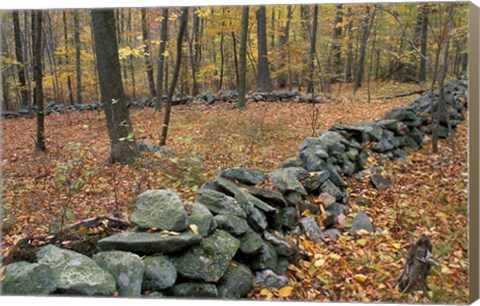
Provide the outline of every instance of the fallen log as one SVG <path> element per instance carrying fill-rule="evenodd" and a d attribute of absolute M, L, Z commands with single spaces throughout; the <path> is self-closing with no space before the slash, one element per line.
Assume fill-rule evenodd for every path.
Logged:
<path fill-rule="evenodd" d="M 383 99 L 385 100 L 392 99 L 409 96 L 417 94 L 419 94 L 421 95 L 428 91 L 428 89 L 419 89 L 421 90 L 417 90 L 405 93 L 402 93 L 390 96 L 380 96 L 376 98 L 379 99 Z"/>

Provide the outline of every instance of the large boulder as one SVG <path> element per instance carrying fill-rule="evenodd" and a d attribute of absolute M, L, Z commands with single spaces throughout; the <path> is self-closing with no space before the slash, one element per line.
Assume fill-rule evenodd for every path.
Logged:
<path fill-rule="evenodd" d="M 230 264 L 225 273 L 223 277 L 219 280 L 217 288 L 219 297 L 226 299 L 237 299 L 245 297 L 252 288 L 253 280 L 253 274 L 249 267 L 241 263 L 235 261 Z"/>
<path fill-rule="evenodd" d="M 20 261 L 10 264 L 5 267 L 5 277 L 1 284 L 2 294 L 9 295 L 35 295 L 40 296 L 47 295 L 55 291 L 57 287 L 53 279 L 52 271 L 49 266 L 42 264 Z"/>
<path fill-rule="evenodd" d="M 195 225 L 198 227 L 198 231 L 201 236 L 204 237 L 208 236 L 217 226 L 217 224 L 212 214 L 207 207 L 198 203 L 194 203 L 187 207 L 190 212 L 188 217 L 188 221 L 190 225 Z"/>
<path fill-rule="evenodd" d="M 149 233 L 147 232 L 124 232 L 107 237 L 98 241 L 98 248 L 103 251 L 114 250 L 119 250 L 132 252 L 141 255 L 149 255 L 157 253 L 171 253 L 180 251 L 188 247 L 198 244 L 202 239 L 201 235 L 188 232 L 184 232 L 178 235 L 167 235 L 160 232 Z"/>
<path fill-rule="evenodd" d="M 131 217 L 131 222 L 143 229 L 156 228 L 164 230 L 181 231 L 187 228 L 188 224 L 188 217 L 183 204 L 178 194 L 170 190 L 148 190 L 139 195 L 135 201 L 136 208 Z"/>
<path fill-rule="evenodd" d="M 240 246 L 240 241 L 225 231 L 216 229 L 211 235 L 204 239 L 202 241 L 198 246 L 193 247 L 180 256 L 175 259 L 174 263 L 178 273 L 184 277 L 192 279 L 202 280 L 206 282 L 216 282 L 223 276 L 230 262 Z"/>
<path fill-rule="evenodd" d="M 174 285 L 177 278 L 177 273 L 176 269 L 174 265 L 167 257 L 163 256 L 152 256 L 146 257 L 143 260 L 145 267 L 145 272 L 143 277 L 143 281 L 142 288 L 145 290 L 161 290 L 170 287 Z"/>
<path fill-rule="evenodd" d="M 37 259 L 39 263 L 49 266 L 52 269 L 53 279 L 58 289 L 64 292 L 74 294 L 80 294 L 92 296 L 97 295 L 111 296 L 115 292 L 116 284 L 114 277 L 110 273 L 98 266 L 96 262 L 87 256 L 51 245 L 47 245 L 37 252 Z"/>
<path fill-rule="evenodd" d="M 240 206 L 238 202 L 233 198 L 222 193 L 214 190 L 205 189 L 199 191 L 196 196 L 196 201 L 206 206 L 209 210 L 215 214 L 223 214 L 228 215 L 228 214 L 237 216 L 242 218 L 246 218 L 246 214 L 244 210 Z"/>
<path fill-rule="evenodd" d="M 265 179 L 264 173 L 258 170 L 247 168 L 239 167 L 231 168 L 220 172 L 220 176 L 224 178 L 236 180 L 244 183 L 249 185 L 253 185 L 262 184 Z"/>
<path fill-rule="evenodd" d="M 145 267 L 143 262 L 139 256 L 130 252 L 116 251 L 109 251 L 105 252 L 99 252 L 92 257 L 99 266 L 109 272 L 115 278 L 119 295 L 127 297 L 137 297 L 141 295 L 142 281 Z"/>

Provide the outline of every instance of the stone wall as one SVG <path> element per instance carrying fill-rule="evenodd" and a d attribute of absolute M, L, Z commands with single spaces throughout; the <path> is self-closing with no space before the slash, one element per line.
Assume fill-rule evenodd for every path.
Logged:
<path fill-rule="evenodd" d="M 369 152 L 378 152 L 390 158 L 405 159 L 409 149 L 418 149 L 424 141 L 425 134 L 430 132 L 429 111 L 438 106 L 438 95 L 434 95 L 433 104 L 428 95 L 417 99 L 410 106 L 393 109 L 381 120 L 350 125 L 336 124 L 316 137 L 307 137 L 300 146 L 298 155 L 283 162 L 281 167 L 268 173 L 246 168 L 232 168 L 221 171 L 213 181 L 204 185 L 198 193 L 193 204 L 184 204 L 178 194 L 169 190 L 149 190 L 139 195 L 135 202 L 136 208 L 130 219 L 136 227 L 134 231 L 122 232 L 98 241 L 98 252 L 91 257 L 51 245 L 44 246 L 37 254 L 37 263 L 17 262 L 6 266 L 6 276 L 2 283 L 4 294 L 42 295 L 54 293 L 73 295 L 99 295 L 112 296 L 115 291 L 121 296 L 135 297 L 146 296 L 153 297 L 172 296 L 176 297 L 243 298 L 256 285 L 266 287 L 283 287 L 289 283 L 285 275 L 288 263 L 294 263 L 299 250 L 285 236 L 293 232 L 304 234 L 312 241 L 323 243 L 327 235 L 334 237 L 341 234 L 333 225 L 343 222 L 348 212 L 348 193 L 345 178 L 365 170 Z M 456 127 L 464 118 L 463 112 L 467 104 L 467 89 L 465 81 L 451 81 L 446 88 L 446 99 L 451 126 Z M 354 232 L 361 229 L 371 232 L 375 230 L 365 212 L 358 212 L 349 231 Z M 446 113 L 441 120 L 440 138 L 447 138 Z M 141 143 L 143 149 L 156 150 L 161 148 Z M 304 210 L 309 210 L 314 216 L 301 217 Z M 322 210 L 326 212 L 325 218 L 315 218 Z M 307 199 L 318 199 L 313 204 Z"/>

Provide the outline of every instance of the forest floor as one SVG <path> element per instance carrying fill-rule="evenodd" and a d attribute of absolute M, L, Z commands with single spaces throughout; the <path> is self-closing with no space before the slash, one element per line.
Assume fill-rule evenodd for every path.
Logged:
<path fill-rule="evenodd" d="M 8 254 L 14 244 L 25 237 L 52 232 L 60 228 L 62 221 L 66 224 L 101 215 L 115 215 L 128 220 L 135 196 L 148 189 L 173 189 L 180 193 L 185 202 L 192 202 L 195 194 L 203 183 L 212 179 L 219 170 L 237 166 L 252 167 L 268 172 L 279 166 L 285 158 L 296 156 L 299 145 L 304 138 L 329 128 L 336 123 L 352 123 L 380 119 L 392 108 L 412 103 L 414 96 L 390 100 L 374 100 L 366 103 L 366 93 L 364 89 L 354 97 L 346 94 L 321 104 L 271 103 L 248 103 L 248 110 L 237 110 L 229 103 L 208 106 L 200 104 L 173 107 L 167 147 L 171 150 L 169 155 L 144 154 L 145 158 L 131 166 L 107 165 L 109 144 L 104 115 L 102 111 L 76 112 L 68 116 L 52 114 L 46 118 L 47 153 L 37 153 L 33 151 L 36 128 L 35 119 L 20 118 L 2 121 L 3 153 L 2 160 L 3 186 L 2 255 Z M 324 245 L 301 241 L 300 245 L 312 258 L 290 267 L 291 285 L 281 291 L 255 290 L 251 293 L 252 298 L 333 301 L 427 301 L 417 295 L 401 295 L 391 287 L 403 266 L 409 239 L 426 233 L 433 241 L 435 255 L 441 263 L 441 268 L 435 268 L 429 281 L 432 301 L 447 303 L 467 303 L 468 294 L 467 221 L 467 125 L 466 120 L 460 127 L 456 138 L 457 152 L 453 160 L 446 140 L 440 143 L 440 154 L 432 156 L 430 143 L 410 155 L 408 166 L 391 161 L 382 166 L 382 171 L 393 178 L 394 184 L 387 190 L 379 191 L 371 187 L 367 181 L 349 181 L 351 198 L 352 218 L 359 207 L 354 200 L 358 196 L 371 201 L 370 207 L 362 207 L 373 219 L 376 226 L 386 230 L 386 234 L 371 234 L 360 237 L 343 236 L 334 243 Z M 137 141 L 158 142 L 163 115 L 150 108 L 131 110 Z M 382 95 L 406 92 L 416 88 L 398 84 L 386 84 L 379 88 Z M 316 107 L 319 117 L 313 116 Z"/>

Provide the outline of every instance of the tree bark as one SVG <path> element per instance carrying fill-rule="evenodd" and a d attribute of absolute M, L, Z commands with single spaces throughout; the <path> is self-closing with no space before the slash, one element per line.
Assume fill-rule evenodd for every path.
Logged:
<path fill-rule="evenodd" d="M 313 96 L 314 88 L 314 73 L 315 67 L 314 63 L 316 52 L 317 33 L 318 23 L 318 5 L 314 5 L 313 19 L 312 32 L 310 39 L 310 43 L 309 64 L 309 78 L 307 84 L 307 92 L 312 93 Z M 312 99 L 313 101 L 313 97 L 312 95 Z"/>
<path fill-rule="evenodd" d="M 130 119 L 121 77 L 121 72 L 115 28 L 115 22 L 113 10 L 92 10 L 91 14 L 92 16 L 95 44 L 95 48 L 97 55 L 97 67 L 99 76 L 100 90 L 107 123 L 108 132 L 111 144 L 110 157 L 110 162 L 115 163 L 130 164 L 134 162 L 135 158 L 139 156 L 135 141 L 133 134 L 133 128 Z"/>
<path fill-rule="evenodd" d="M 157 112 L 162 112 L 163 96 L 163 79 L 165 62 L 165 58 L 164 54 L 165 52 L 166 44 L 168 37 L 168 8 L 163 8 L 162 11 L 161 35 L 160 39 L 159 50 L 157 80 L 157 95 L 155 108 Z"/>
<path fill-rule="evenodd" d="M 37 107 L 37 117 L 36 150 L 38 151 L 45 152 L 46 150 L 45 138 L 44 113 L 43 88 L 42 79 L 43 75 L 42 68 L 42 55 L 43 51 L 42 44 L 42 16 L 43 12 L 40 10 L 36 10 L 34 14 L 34 31 L 32 31 L 33 39 L 33 53 L 34 59 L 33 63 L 34 67 L 34 72 L 35 88 L 34 95 L 35 103 Z"/>
<path fill-rule="evenodd" d="M 429 21 L 428 16 L 430 10 L 426 4 L 423 8 L 422 13 L 422 18 L 421 39 L 421 48 L 420 52 L 426 57 L 427 55 L 427 43 L 428 25 Z M 420 58 L 420 62 L 419 81 L 422 81 L 421 82 L 426 80 L 426 63 L 425 58 L 421 57 Z"/>
<path fill-rule="evenodd" d="M 14 29 L 15 48 L 15 52 L 16 60 L 19 63 L 17 71 L 18 75 L 18 79 L 20 83 L 21 100 L 21 104 L 24 108 L 29 106 L 29 98 L 28 91 L 26 87 L 25 67 L 25 63 L 23 53 L 22 35 L 20 27 L 18 11 L 13 11 L 12 13 Z"/>
<path fill-rule="evenodd" d="M 246 68 L 247 46 L 248 27 L 249 15 L 249 6 L 245 6 L 242 8 L 241 31 L 240 43 L 239 58 L 239 64 L 238 87 L 237 89 L 238 93 L 237 107 L 240 109 L 246 108 L 245 93 L 246 95 Z"/>
<path fill-rule="evenodd" d="M 263 5 L 258 8 L 257 14 L 257 28 L 258 50 L 258 64 L 257 87 L 257 91 L 271 92 L 272 88 L 272 85 L 269 67 L 267 53 L 267 44 L 266 21 L 266 9 Z"/>
<path fill-rule="evenodd" d="M 375 15 L 375 11 L 372 13 L 370 13 L 370 7 L 367 3 L 366 8 L 366 14 L 364 18 L 360 49 L 359 52 L 359 58 L 356 69 L 354 82 L 353 91 L 356 92 L 361 86 L 364 73 L 364 69 L 367 43 L 370 33 L 371 28 L 374 20 Z"/>
<path fill-rule="evenodd" d="M 69 72 L 70 69 L 69 66 L 68 43 L 68 29 L 66 15 L 66 11 L 63 11 L 62 18 L 63 21 L 64 39 L 65 64 L 66 71 Z M 74 103 L 72 85 L 71 79 L 70 75 L 67 75 L 67 84 L 69 100 L 70 104 L 73 105 Z"/>
<path fill-rule="evenodd" d="M 132 97 L 135 101 L 136 97 L 136 84 L 135 77 L 134 62 L 133 64 L 134 59 L 133 55 L 130 55 L 130 58 L 129 63 L 130 61 L 129 67 L 131 79 L 132 91 Z M 129 33 L 132 33 L 132 9 L 129 9 L 128 16 L 128 29 Z M 130 36 L 129 40 L 130 48 L 132 48 L 133 50 L 134 45 L 134 41 Z"/>
<path fill-rule="evenodd" d="M 176 60 L 173 74 L 170 86 L 167 97 L 167 101 L 166 108 L 160 141 L 160 145 L 162 146 L 166 145 L 166 141 L 168 132 L 171 110 L 172 99 L 176 86 L 180 70 L 182 55 L 182 48 L 183 38 L 187 24 L 188 20 L 188 7 L 184 7 L 182 10 L 181 23 L 178 35 L 177 42 L 177 56 Z"/>
<path fill-rule="evenodd" d="M 279 69 L 280 71 L 278 81 L 280 88 L 286 87 L 286 84 L 289 83 L 289 88 L 291 91 L 291 72 L 289 63 L 290 53 L 289 47 L 290 31 L 290 27 L 292 15 L 292 5 L 288 5 L 287 10 L 287 19 L 284 31 L 280 38 L 281 60 Z M 288 76 L 285 70 L 285 66 L 288 66 Z"/>
<path fill-rule="evenodd" d="M 333 31 L 331 47 L 329 56 L 327 62 L 327 67 L 328 75 L 326 79 L 328 83 L 326 87 L 328 92 L 329 90 L 330 84 L 337 82 L 340 79 L 342 63 L 341 60 L 341 49 L 342 43 L 341 38 L 343 28 L 342 28 L 341 24 L 343 21 L 343 4 L 338 4 L 336 14 L 334 21 L 334 27 Z"/>
<path fill-rule="evenodd" d="M 81 49 L 80 32 L 79 19 L 79 15 L 78 11 L 74 11 L 73 13 L 74 25 L 74 39 L 76 59 L 76 101 L 78 104 L 82 104 L 82 81 L 81 58 Z"/>
<path fill-rule="evenodd" d="M 200 37 L 199 28 L 199 16 L 194 11 L 193 14 L 192 37 L 191 47 L 192 71 L 192 95 L 195 96 L 199 94 L 200 88 L 197 80 L 197 76 L 198 70 L 200 63 L 200 49 L 201 47 L 199 41 Z"/>
<path fill-rule="evenodd" d="M 142 28 L 142 32 L 144 47 L 144 54 L 146 69 L 150 93 L 151 98 L 156 96 L 156 91 L 154 79 L 154 74 L 150 51 L 149 24 L 148 26 L 147 13 L 146 8 L 142 8 L 141 11 Z"/>

